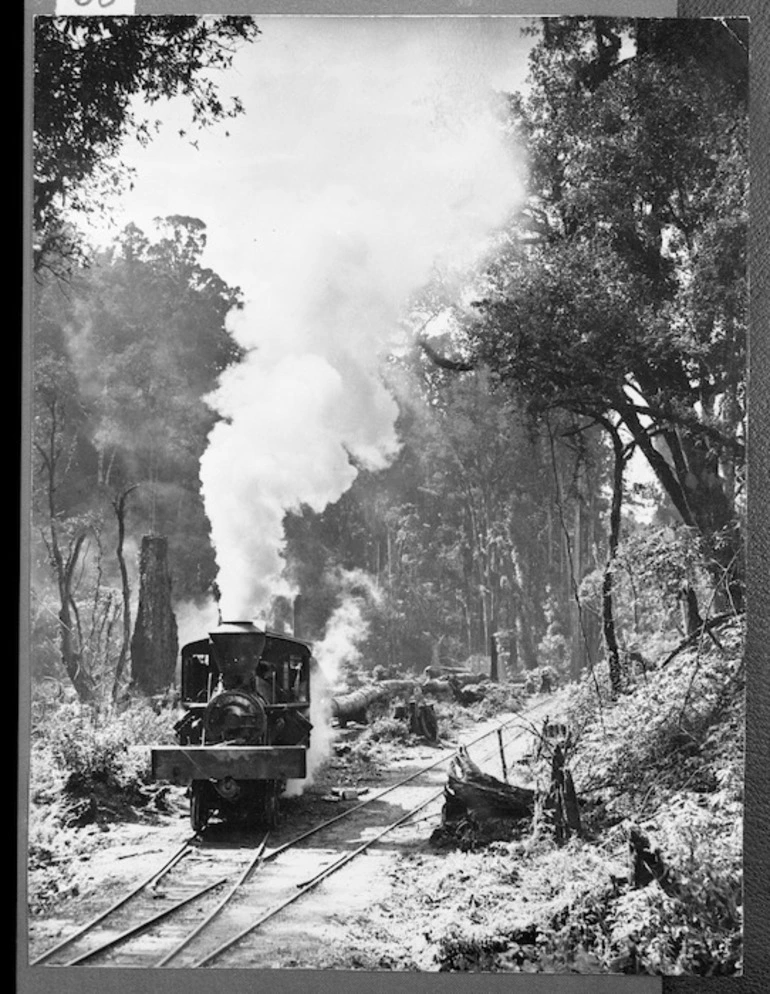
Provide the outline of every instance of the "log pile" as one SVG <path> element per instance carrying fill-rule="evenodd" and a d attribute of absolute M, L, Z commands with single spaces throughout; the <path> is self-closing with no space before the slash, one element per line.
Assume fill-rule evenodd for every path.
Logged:
<path fill-rule="evenodd" d="M 374 704 L 399 698 L 419 701 L 427 695 L 441 699 L 453 699 L 465 703 L 471 703 L 483 697 L 483 690 L 473 694 L 473 687 L 486 681 L 486 676 L 466 671 L 427 667 L 422 681 L 392 679 L 382 680 L 346 694 L 338 695 L 331 699 L 331 714 L 343 728 L 350 722 L 367 724 L 369 708 Z M 429 705 L 417 704 L 418 710 L 424 707 L 423 713 L 428 715 L 425 721 L 430 725 L 432 709 Z M 412 721 L 410 715 L 401 715 Z M 424 728 L 416 734 L 425 734 Z"/>

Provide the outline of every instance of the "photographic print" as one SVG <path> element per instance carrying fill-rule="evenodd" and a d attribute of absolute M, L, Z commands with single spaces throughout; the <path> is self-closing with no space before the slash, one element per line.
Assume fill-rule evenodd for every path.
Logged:
<path fill-rule="evenodd" d="M 29 749 L 26 940 L 31 967 L 540 974 L 739 977 L 743 971 L 743 831 L 745 696 L 749 19 L 736 18 L 139 15 L 34 18 L 29 475 Z"/>

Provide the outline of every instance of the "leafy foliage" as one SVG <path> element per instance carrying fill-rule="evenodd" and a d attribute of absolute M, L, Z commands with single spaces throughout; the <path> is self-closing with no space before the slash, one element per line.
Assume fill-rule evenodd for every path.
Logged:
<path fill-rule="evenodd" d="M 118 193 L 131 179 L 118 157 L 125 138 L 132 134 L 145 144 L 159 128 L 159 122 L 148 119 L 137 109 L 180 95 L 190 100 L 194 124 L 205 127 L 238 114 L 244 109 L 237 98 L 227 105 L 220 98 L 212 73 L 229 67 L 239 43 L 255 39 L 260 32 L 250 17 L 217 18 L 136 16 L 103 18 L 43 17 L 35 18 L 34 57 L 34 223 L 36 232 L 35 267 L 59 270 L 61 259 L 83 256 L 82 247 L 72 225 L 79 216 L 97 211 L 104 195 Z"/>
<path fill-rule="evenodd" d="M 585 570 L 595 562 L 602 499 L 594 487 L 589 493 L 585 480 L 590 474 L 598 486 L 605 472 L 606 455 L 590 431 L 576 441 L 549 436 L 544 426 L 533 424 L 518 404 L 501 391 L 494 391 L 483 372 L 444 378 L 416 355 L 404 360 L 400 430 L 402 449 L 391 467 L 374 474 L 362 471 L 338 504 L 317 515 L 306 508 L 285 518 L 287 571 L 302 592 L 310 629 L 321 631 L 333 603 L 335 569 L 364 569 L 374 580 L 381 595 L 367 613 L 369 631 L 364 654 L 374 664 L 419 670 L 434 662 L 462 662 L 476 654 L 487 655 L 491 633 L 507 631 L 507 659 L 513 670 L 536 665 L 539 642 L 550 629 L 563 634 L 566 650 L 559 662 L 568 668 L 573 632 L 570 619 L 570 569 Z M 583 536 L 571 562 L 565 549 L 567 520 L 571 525 L 576 513 L 582 514 Z"/>
<path fill-rule="evenodd" d="M 721 649 L 714 644 L 680 654 L 663 667 L 664 654 L 652 658 L 647 677 L 613 700 L 606 667 L 598 669 L 603 693 L 600 703 L 591 677 L 565 691 L 576 745 L 568 760 L 581 802 L 583 833 L 558 846 L 548 832 L 525 829 L 513 838 L 466 851 L 415 852 L 402 858 L 392 875 L 392 895 L 357 938 L 364 945 L 368 935 L 394 942 L 401 936 L 404 956 L 425 968 L 449 972 L 507 972 L 737 975 L 742 969 L 742 838 L 744 689 L 742 675 L 743 631 L 737 619 L 718 628 Z M 663 861 L 665 874 L 634 890 L 629 845 L 633 828 L 639 826 Z M 513 780 L 538 771 L 527 762 L 508 771 Z"/>
<path fill-rule="evenodd" d="M 79 891 L 78 861 L 93 852 L 97 838 L 111 821 L 133 818 L 163 795 L 150 782 L 149 744 L 175 741 L 172 727 L 176 714 L 169 709 L 156 711 L 143 701 L 119 711 L 65 699 L 67 694 L 35 699 L 30 762 L 28 845 L 28 898 L 32 914 Z"/>
<path fill-rule="evenodd" d="M 713 748 L 712 730 L 728 727 L 730 735 L 738 735 L 742 720 L 743 684 L 741 661 L 741 624 L 737 622 L 720 630 L 718 645 L 705 636 L 701 644 L 681 654 L 659 671 L 653 658 L 648 672 L 637 673 L 633 689 L 611 707 L 598 697 L 593 681 L 586 680 L 573 699 L 571 721 L 581 734 L 573 763 L 576 779 L 586 788 L 611 784 L 623 800 L 618 801 L 625 815 L 639 815 L 636 804 L 655 804 L 658 778 L 670 786 L 689 784 L 703 791 L 716 790 L 725 786 L 710 760 Z M 740 740 L 733 745 L 731 762 L 740 765 Z M 740 777 L 730 781 L 729 790 L 740 791 Z M 601 670 L 596 675 L 605 696 Z M 628 736 L 629 727 L 637 730 L 633 737 Z"/>
<path fill-rule="evenodd" d="M 63 791 L 71 796 L 83 795 L 98 787 L 106 788 L 114 793 L 135 792 L 140 785 L 149 782 L 149 752 L 134 747 L 174 741 L 172 712 L 166 711 L 156 712 L 144 702 L 137 702 L 117 713 L 108 708 L 77 703 L 60 706 L 55 713 L 49 713 L 44 735 L 37 738 L 37 748 L 45 751 L 59 776 L 63 776 Z M 38 781 L 33 774 L 33 793 L 45 789 L 44 782 Z"/>
<path fill-rule="evenodd" d="M 227 314 L 240 306 L 240 294 L 200 261 L 206 242 L 205 225 L 195 218 L 173 217 L 158 221 L 155 239 L 130 225 L 111 250 L 96 255 L 90 267 L 74 273 L 65 290 L 51 280 L 36 295 L 33 380 L 34 522 L 42 542 L 35 544 L 37 593 L 41 610 L 71 636 L 63 648 L 69 656 L 68 670 L 89 679 L 83 695 L 90 696 L 101 671 L 107 672 L 119 654 L 125 583 L 110 552 L 116 547 L 120 525 L 117 512 L 122 499 L 126 532 L 127 581 L 134 577 L 138 535 L 158 530 L 168 536 L 177 597 L 200 597 L 214 580 L 215 564 L 200 491 L 199 460 L 215 418 L 204 399 L 222 371 L 242 355 L 226 328 Z M 44 581 L 48 572 L 57 585 L 57 606 L 53 606 Z M 74 615 L 68 621 L 59 616 L 63 608 Z M 49 635 L 41 618 L 40 637 Z"/>
<path fill-rule="evenodd" d="M 612 419 L 641 451 L 684 522 L 712 542 L 715 561 L 738 578 L 737 534 L 721 545 L 714 537 L 734 528 L 740 515 L 745 429 L 746 236 L 747 122 L 744 87 L 715 69 L 719 54 L 714 25 L 689 23 L 687 30 L 694 52 L 639 23 L 577 18 L 549 20 L 531 57 L 532 88 L 526 98 L 512 98 L 512 130 L 528 148 L 531 196 L 504 249 L 490 268 L 488 290 L 468 331 L 477 358 L 489 363 L 499 381 L 525 393 L 535 410 L 564 409 L 589 419 Z"/>

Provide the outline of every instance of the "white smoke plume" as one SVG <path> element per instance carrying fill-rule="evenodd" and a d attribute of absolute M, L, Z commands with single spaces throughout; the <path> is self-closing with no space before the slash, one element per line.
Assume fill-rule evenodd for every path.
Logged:
<path fill-rule="evenodd" d="M 205 638 L 210 631 L 219 624 L 218 605 L 212 596 L 203 599 L 175 601 L 174 611 L 177 624 L 179 648 L 190 642 Z"/>
<path fill-rule="evenodd" d="M 215 427 L 201 465 L 203 492 L 217 558 L 223 618 L 262 618 L 275 594 L 292 595 L 282 575 L 283 518 L 286 511 L 303 503 L 318 511 L 337 500 L 356 478 L 350 455 L 371 468 L 385 467 L 397 451 L 396 404 L 380 378 L 381 359 L 401 344 L 404 310 L 411 296 L 428 280 L 434 267 L 473 267 L 483 254 L 488 234 L 504 220 L 521 195 L 521 178 L 503 137 L 491 92 L 430 34 L 412 35 L 402 27 L 389 48 L 386 35 L 343 25 L 340 44 L 332 45 L 335 26 L 323 23 L 287 58 L 288 47 L 274 55 L 268 32 L 255 53 L 260 66 L 253 94 L 243 94 L 259 136 L 259 154 L 254 153 L 254 201 L 241 206 L 253 227 L 252 273 L 244 285 L 250 299 L 232 322 L 232 334 L 248 352 L 242 363 L 226 371 L 210 401 L 224 420 Z M 264 163 L 281 161 L 280 179 Z"/>

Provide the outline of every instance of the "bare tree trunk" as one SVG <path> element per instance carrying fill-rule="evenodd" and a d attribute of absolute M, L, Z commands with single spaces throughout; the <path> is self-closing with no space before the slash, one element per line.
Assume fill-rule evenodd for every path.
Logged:
<path fill-rule="evenodd" d="M 615 626 L 613 603 L 613 578 L 614 564 L 620 539 L 623 481 L 625 458 L 624 446 L 617 429 L 609 422 L 604 423 L 610 434 L 613 445 L 614 458 L 613 471 L 613 486 L 610 515 L 609 554 L 604 570 L 602 589 L 602 620 L 604 637 L 608 655 L 610 683 L 613 696 L 620 693 L 622 681 L 621 662 Z"/>
<path fill-rule="evenodd" d="M 78 536 L 73 544 L 65 561 L 60 549 L 55 524 L 50 531 L 52 553 L 54 560 L 60 599 L 60 608 L 58 613 L 61 656 L 64 667 L 80 700 L 86 702 L 93 700 L 95 693 L 95 685 L 91 674 L 83 664 L 80 640 L 74 635 L 77 623 L 73 611 L 72 578 L 85 537 L 85 532 Z"/>
<path fill-rule="evenodd" d="M 60 607 L 58 612 L 60 647 L 62 662 L 80 700 L 91 701 L 95 694 L 95 685 L 91 673 L 83 666 L 81 641 L 77 636 L 77 617 L 72 588 L 74 574 L 88 531 L 86 527 L 81 527 L 69 542 L 66 556 L 60 541 L 56 495 L 58 484 L 59 461 L 63 454 L 59 434 L 62 426 L 59 402 L 55 396 L 47 403 L 50 425 L 44 443 L 39 442 L 35 445 L 45 474 L 48 523 L 44 539 L 57 583 Z"/>
<path fill-rule="evenodd" d="M 117 702 L 124 679 L 126 664 L 129 658 L 129 652 L 131 636 L 131 621 L 130 588 L 124 552 L 126 505 L 129 494 L 136 488 L 132 486 L 123 491 L 113 502 L 118 525 L 118 535 L 116 553 L 120 569 L 123 609 L 123 628 L 120 652 L 116 666 L 112 691 L 112 697 L 113 703 Z"/>
<path fill-rule="evenodd" d="M 499 682 L 498 655 L 498 647 L 497 640 L 495 635 L 491 635 L 489 639 L 490 667 L 490 679 L 494 682 Z"/>
<path fill-rule="evenodd" d="M 585 659 L 585 655 L 580 605 L 575 597 L 582 578 L 582 560 L 583 530 L 582 505 L 579 485 L 575 497 L 574 522 L 574 535 L 572 548 L 571 577 L 572 598 L 570 615 L 571 643 L 572 648 L 571 657 L 572 675 L 575 680 L 579 677 Z M 578 483 L 581 476 L 578 470 Z"/>

